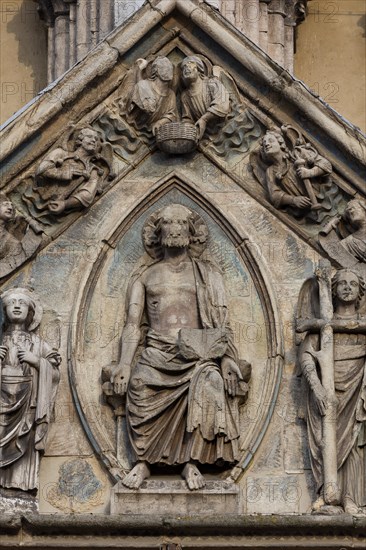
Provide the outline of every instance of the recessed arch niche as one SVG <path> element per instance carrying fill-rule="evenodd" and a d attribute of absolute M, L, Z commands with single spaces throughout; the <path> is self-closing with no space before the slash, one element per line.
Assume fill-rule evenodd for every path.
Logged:
<path fill-rule="evenodd" d="M 105 244 L 86 276 L 86 284 L 81 290 L 74 309 L 74 317 L 70 327 L 68 362 L 70 382 L 78 413 L 94 451 L 114 479 L 126 462 L 117 443 L 116 421 L 112 409 L 104 400 L 101 384 L 101 368 L 118 361 L 119 341 L 125 318 L 125 299 L 129 278 L 142 261 L 145 252 L 140 234 L 147 218 L 151 213 L 168 204 L 178 203 L 198 212 L 204 219 L 209 229 L 209 238 L 207 251 L 222 270 L 226 286 L 231 325 L 240 358 L 252 362 L 252 377 L 249 397 L 240 414 L 241 444 L 242 453 L 239 463 L 230 474 L 236 481 L 252 461 L 269 424 L 277 397 L 281 375 L 283 358 L 283 339 L 275 296 L 270 284 L 266 266 L 248 238 L 235 228 L 235 223 L 229 223 L 218 207 L 214 205 L 187 182 L 172 174 L 160 182 L 150 194 L 141 199 L 140 203 L 116 224 L 113 234 L 105 236 Z"/>

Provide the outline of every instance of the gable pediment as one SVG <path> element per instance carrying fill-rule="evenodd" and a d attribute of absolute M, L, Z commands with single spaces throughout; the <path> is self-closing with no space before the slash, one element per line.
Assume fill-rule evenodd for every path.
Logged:
<path fill-rule="evenodd" d="M 133 174 L 136 167 L 154 154 L 161 165 L 183 166 L 198 154 L 202 154 L 208 166 L 206 177 L 217 177 L 224 187 L 226 181 L 234 182 L 319 252 L 327 255 L 319 237 L 322 228 L 335 218 L 341 216 L 351 198 L 365 199 L 365 160 L 366 140 L 359 130 L 351 126 L 291 75 L 281 68 L 210 6 L 191 0 L 166 0 L 149 2 L 62 77 L 48 88 L 4 126 L 2 133 L 2 190 L 14 204 L 25 228 L 28 219 L 35 235 L 25 256 L 29 257 L 60 235 L 113 187 L 121 184 Z M 200 142 L 198 149 L 187 156 L 156 154 L 156 143 L 146 138 L 118 113 L 118 105 L 129 75 L 140 58 L 152 61 L 159 56 L 167 57 L 175 68 L 175 92 L 180 110 L 182 89 L 179 83 L 179 63 L 189 55 L 198 55 L 206 60 L 238 109 L 214 137 Z M 307 148 L 313 148 L 319 168 L 328 179 L 327 187 L 317 180 L 315 184 L 319 196 L 323 194 L 323 208 L 306 214 L 293 208 L 268 187 L 266 172 L 273 164 L 264 161 L 261 152 L 261 140 L 268 130 L 274 130 L 283 137 L 290 155 L 287 168 L 292 174 L 280 189 L 280 194 L 305 179 L 296 174 L 296 154 Z M 91 185 L 72 184 L 72 192 L 58 179 L 53 187 L 47 174 L 47 162 L 63 163 L 65 158 L 74 154 L 78 131 L 84 127 L 95 128 L 103 138 L 95 171 L 100 171 L 91 193 Z M 47 202 L 53 197 L 64 199 L 76 193 L 81 207 L 63 215 L 47 210 Z M 2 276 L 10 274 L 24 262 L 24 253 L 16 266 L 6 267 Z M 345 222 L 337 242 L 350 231 Z M 294 136 L 299 140 L 300 150 L 296 150 Z"/>

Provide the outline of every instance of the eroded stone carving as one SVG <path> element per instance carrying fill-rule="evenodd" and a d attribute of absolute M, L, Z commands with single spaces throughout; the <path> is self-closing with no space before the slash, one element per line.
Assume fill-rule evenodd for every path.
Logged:
<path fill-rule="evenodd" d="M 144 130 L 155 135 L 159 127 L 166 123 L 175 121 L 178 117 L 175 92 L 171 88 L 174 75 L 174 66 L 167 57 L 158 57 L 149 64 L 145 59 L 138 59 L 132 68 L 127 74 L 123 86 L 123 94 L 118 102 L 120 115 L 125 117 L 128 122 L 138 130 Z"/>
<path fill-rule="evenodd" d="M 324 250 L 328 253 L 330 257 L 343 267 L 353 267 L 361 269 L 363 266 L 365 275 L 366 273 L 366 203 L 359 199 L 353 199 L 347 205 L 343 215 L 334 217 L 320 232 L 319 237 L 319 241 Z"/>
<path fill-rule="evenodd" d="M 183 122 L 193 122 L 196 126 L 198 130 L 197 140 L 201 140 L 206 131 L 214 132 L 217 122 L 225 119 L 231 109 L 229 93 L 225 87 L 218 78 L 205 76 L 207 71 L 202 60 L 196 56 L 190 56 L 185 58 L 181 64 L 181 78 L 185 88 L 181 95 L 182 107 L 182 118 Z"/>
<path fill-rule="evenodd" d="M 40 163 L 36 171 L 34 185 L 24 193 L 23 200 L 27 203 L 30 213 L 35 217 L 44 221 L 46 217 L 51 215 L 58 216 L 71 211 L 84 209 L 90 206 L 97 195 L 102 193 L 107 181 L 114 178 L 112 163 L 112 147 L 104 141 L 101 134 L 92 127 L 85 126 L 72 132 L 67 137 L 64 145 L 56 147 L 47 154 Z"/>
<path fill-rule="evenodd" d="M 297 321 L 297 331 L 306 334 L 299 351 L 299 362 L 308 387 L 306 418 L 312 469 L 316 483 L 317 497 L 313 505 L 313 512 L 325 514 L 343 513 L 357 514 L 366 511 L 365 488 L 362 482 L 365 474 L 366 420 L 366 318 L 360 314 L 360 307 L 365 291 L 365 282 L 357 273 L 349 269 L 341 269 L 331 278 L 330 262 L 325 261 L 316 272 L 316 280 L 309 280 L 304 286 L 300 296 L 300 317 Z"/>
<path fill-rule="evenodd" d="M 251 365 L 239 360 L 228 321 L 228 312 L 222 275 L 210 259 L 203 259 L 202 254 L 206 246 L 208 232 L 206 224 L 198 214 L 181 205 L 173 204 L 152 214 L 145 225 L 143 233 L 144 245 L 152 260 L 134 274 L 129 286 L 127 301 L 127 317 L 121 340 L 120 362 L 110 373 L 115 393 L 127 396 L 127 423 L 130 440 L 137 462 L 133 469 L 122 481 L 125 486 L 136 490 L 150 474 L 150 464 L 180 465 L 184 466 L 182 474 L 191 490 L 202 488 L 205 482 L 196 464 L 234 465 L 239 457 L 239 406 L 247 396 Z M 140 341 L 143 340 L 143 350 L 136 362 L 136 355 Z M 146 336 L 142 330 L 142 324 L 148 327 Z"/>
<path fill-rule="evenodd" d="M 301 136 L 294 128 L 284 125 L 280 130 L 268 130 L 261 141 L 261 148 L 251 154 L 251 164 L 254 174 L 265 189 L 269 200 L 277 208 L 286 210 L 297 218 L 305 218 L 314 223 L 321 223 L 328 216 L 335 213 L 335 209 L 340 199 L 338 188 L 331 179 L 332 167 L 330 162 L 319 154 L 316 149 Z"/>
<path fill-rule="evenodd" d="M 29 219 L 25 219 L 24 216 L 18 215 L 11 201 L 4 194 L 0 194 L 0 278 L 6 276 L 19 266 L 37 250 L 42 241 L 42 231 L 36 221 Z"/>
<path fill-rule="evenodd" d="M 38 297 L 26 288 L 14 288 L 6 291 L 1 295 L 3 307 L 4 330 L 1 341 L 0 352 L 1 367 L 0 386 L 1 407 L 0 412 L 0 487 L 28 491 L 37 490 L 40 458 L 44 452 L 49 424 L 55 401 L 59 378 L 60 355 L 40 337 L 35 332 L 41 321 L 43 311 Z"/>
<path fill-rule="evenodd" d="M 204 144 L 210 146 L 216 155 L 225 157 L 233 151 L 240 153 L 248 151 L 251 143 L 261 136 L 261 125 L 243 104 L 233 78 L 220 67 L 212 65 L 208 59 L 200 55 L 187 56 L 176 69 L 167 57 L 158 57 L 150 62 L 140 58 L 127 73 L 121 85 L 120 95 L 108 111 L 104 112 L 98 121 L 107 133 L 119 141 L 127 151 L 136 148 L 136 138 L 151 145 L 156 137 L 157 147 L 170 154 L 184 154 L 193 151 L 204 138 Z"/>

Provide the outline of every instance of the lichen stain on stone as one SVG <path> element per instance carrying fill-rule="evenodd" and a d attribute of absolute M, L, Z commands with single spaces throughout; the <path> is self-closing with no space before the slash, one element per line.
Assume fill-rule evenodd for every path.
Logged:
<path fill-rule="evenodd" d="M 46 500 L 53 506 L 65 512 L 84 512 L 93 507 L 103 504 L 103 484 L 96 476 L 91 465 L 85 459 L 78 459 L 69 460 L 62 464 L 59 470 L 59 481 L 48 491 Z"/>

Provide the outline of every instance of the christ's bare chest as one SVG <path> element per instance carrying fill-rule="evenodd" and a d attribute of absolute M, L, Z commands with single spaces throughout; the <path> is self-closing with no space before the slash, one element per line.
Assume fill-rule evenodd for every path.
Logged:
<path fill-rule="evenodd" d="M 196 283 L 192 265 L 189 261 L 176 268 L 164 262 L 155 266 L 148 275 L 145 281 L 146 297 L 147 309 L 150 327 L 156 330 L 167 330 L 171 331 L 178 330 L 185 327 L 196 328 L 200 328 L 197 300 Z"/>

